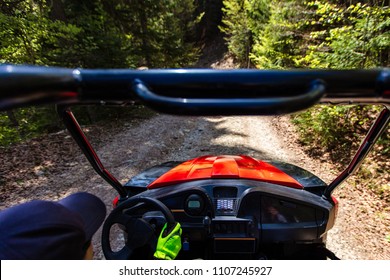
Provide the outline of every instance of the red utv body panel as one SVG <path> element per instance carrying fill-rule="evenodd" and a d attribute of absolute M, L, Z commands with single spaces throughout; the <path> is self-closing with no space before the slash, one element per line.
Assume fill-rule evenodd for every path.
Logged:
<path fill-rule="evenodd" d="M 268 163 L 255 159 L 251 157 L 242 155 L 238 156 L 226 155 L 221 156 L 203 156 L 185 162 L 173 168 L 148 185 L 148 189 L 160 188 L 169 185 L 186 182 L 194 180 L 207 179 L 246 179 L 262 181 L 299 189 L 303 189 L 303 186 L 293 178 L 284 172 L 272 165 Z"/>

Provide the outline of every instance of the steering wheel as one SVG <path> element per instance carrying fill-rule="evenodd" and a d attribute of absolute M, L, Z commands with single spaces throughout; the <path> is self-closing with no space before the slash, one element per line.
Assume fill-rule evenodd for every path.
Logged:
<path fill-rule="evenodd" d="M 110 214 L 107 218 L 103 226 L 102 235 L 102 248 L 105 258 L 109 260 L 124 260 L 131 259 L 134 255 L 137 249 L 141 249 L 146 246 L 155 250 L 159 233 L 157 234 L 152 226 L 146 220 L 141 217 L 136 217 L 134 214 L 134 209 L 140 209 L 137 207 L 133 207 L 139 204 L 146 206 L 147 209 L 156 209 L 162 212 L 165 217 L 167 224 L 167 229 L 174 227 L 176 223 L 172 213 L 170 211 L 163 203 L 156 199 L 147 197 L 133 197 L 118 205 Z M 116 252 L 112 250 L 110 242 L 110 230 L 115 223 L 122 227 L 127 233 L 127 239 L 123 248 Z M 154 252 L 150 252 L 152 257 Z"/>

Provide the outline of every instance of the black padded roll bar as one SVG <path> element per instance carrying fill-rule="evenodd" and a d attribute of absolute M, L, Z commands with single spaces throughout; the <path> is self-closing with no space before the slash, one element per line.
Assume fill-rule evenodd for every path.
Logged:
<path fill-rule="evenodd" d="M 73 104 L 79 103 L 124 102 L 140 99 L 155 110 L 165 113 L 187 115 L 257 115 L 289 113 L 309 107 L 317 103 L 356 103 L 383 104 L 389 107 L 390 101 L 390 71 L 386 69 L 362 70 L 282 70 L 278 71 L 262 70 L 214 70 L 210 69 L 142 70 L 85 70 L 44 67 L 18 66 L 6 65 L 0 67 L 0 109 L 5 110 L 10 108 L 44 103 Z"/>

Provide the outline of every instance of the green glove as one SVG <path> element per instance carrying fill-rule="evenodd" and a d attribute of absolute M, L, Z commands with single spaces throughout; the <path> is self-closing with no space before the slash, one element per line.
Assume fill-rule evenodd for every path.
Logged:
<path fill-rule="evenodd" d="M 167 228 L 167 222 L 163 228 L 158 239 L 156 251 L 153 256 L 158 259 L 171 260 L 175 259 L 182 247 L 181 240 L 181 236 L 182 230 L 180 224 L 176 223 L 174 227 L 170 232 L 166 232 Z"/>

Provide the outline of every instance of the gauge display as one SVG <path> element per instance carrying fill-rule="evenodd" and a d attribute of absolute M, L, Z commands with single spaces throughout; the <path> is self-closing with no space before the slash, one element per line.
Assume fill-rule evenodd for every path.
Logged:
<path fill-rule="evenodd" d="M 189 200 L 187 204 L 188 208 L 191 209 L 198 209 L 202 206 L 201 205 L 200 201 L 196 200 Z"/>
<path fill-rule="evenodd" d="M 204 206 L 204 201 L 203 197 L 197 194 L 192 194 L 190 195 L 189 195 L 185 202 L 185 207 L 184 207 L 186 212 L 191 215 L 199 215 L 202 213 Z"/>

